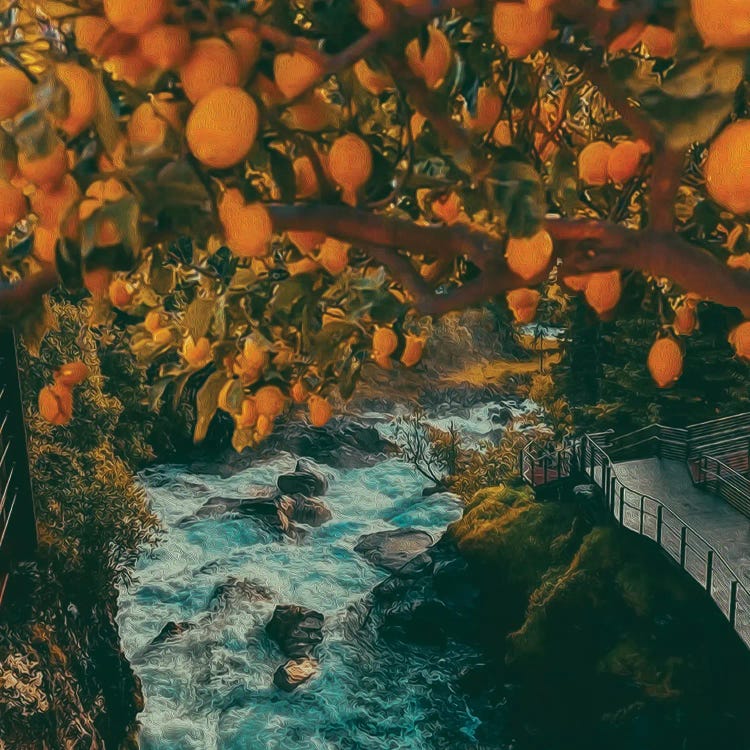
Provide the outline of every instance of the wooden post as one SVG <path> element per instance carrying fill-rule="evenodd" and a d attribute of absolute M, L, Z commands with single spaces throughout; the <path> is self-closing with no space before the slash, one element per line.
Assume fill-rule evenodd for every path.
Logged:
<path fill-rule="evenodd" d="M 644 530 L 644 501 L 645 499 L 643 495 L 641 495 L 640 500 L 640 506 L 639 529 L 639 534 L 643 536 Z"/>

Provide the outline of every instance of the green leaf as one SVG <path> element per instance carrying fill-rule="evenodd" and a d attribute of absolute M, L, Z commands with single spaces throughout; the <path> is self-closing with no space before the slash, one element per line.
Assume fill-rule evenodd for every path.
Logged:
<path fill-rule="evenodd" d="M 98 136 L 107 154 L 111 157 L 115 152 L 122 138 L 122 134 L 117 122 L 108 93 L 103 81 L 103 74 L 99 73 L 96 77 L 97 99 L 96 114 L 94 120 L 94 126 Z"/>
<path fill-rule="evenodd" d="M 308 274 L 301 274 L 290 277 L 279 284 L 270 304 L 272 314 L 290 314 L 292 310 L 298 302 L 302 302 L 308 298 L 312 292 L 313 282 L 313 277 Z"/>
<path fill-rule="evenodd" d="M 166 389 L 174 379 L 170 376 L 158 378 L 149 388 L 148 393 L 148 408 L 153 411 L 158 411 Z"/>
<path fill-rule="evenodd" d="M 499 163 L 487 183 L 492 190 L 492 197 L 496 205 L 504 214 L 506 226 L 511 236 L 518 237 L 532 236 L 538 229 L 547 208 L 541 179 L 535 169 L 527 163 L 511 159 Z M 514 154 L 515 149 L 503 149 L 505 153 Z"/>
<path fill-rule="evenodd" d="M 201 337 L 205 336 L 210 327 L 217 304 L 215 300 L 196 298 L 187 307 L 184 317 L 184 324 L 189 335 L 196 341 Z"/>
<path fill-rule="evenodd" d="M 208 429 L 217 409 L 218 397 L 227 380 L 226 374 L 222 372 L 214 372 L 208 378 L 198 392 L 196 398 L 196 405 L 197 419 L 194 434 L 194 442 L 198 443 L 205 439 Z"/>

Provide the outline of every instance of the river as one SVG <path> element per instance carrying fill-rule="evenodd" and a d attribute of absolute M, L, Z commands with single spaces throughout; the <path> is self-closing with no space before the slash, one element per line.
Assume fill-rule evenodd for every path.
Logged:
<path fill-rule="evenodd" d="M 283 452 L 228 477 L 194 473 L 184 466 L 157 466 L 139 476 L 166 531 L 161 545 L 138 561 L 135 584 L 121 591 L 118 620 L 125 652 L 142 681 L 146 700 L 140 740 L 143 750 L 454 750 L 478 747 L 474 733 L 479 722 L 455 686 L 460 671 L 480 658 L 468 647 L 451 641 L 445 649 L 380 639 L 368 615 L 366 596 L 387 574 L 366 562 L 353 548 L 361 534 L 414 526 L 437 537 L 462 514 L 459 499 L 447 492 L 423 498 L 424 479 L 400 459 L 388 456 L 374 465 L 340 469 L 318 465 L 331 479 L 324 499 L 334 517 L 295 541 L 253 518 L 208 518 L 185 523 L 210 497 L 242 497 L 252 486 L 274 484 L 279 475 L 294 470 L 296 458 Z M 318 649 L 319 675 L 292 693 L 284 693 L 272 685 L 273 672 L 286 660 L 264 630 L 276 604 L 295 603 L 325 613 L 324 641 Z M 453 420 L 469 441 L 497 433 L 496 415 L 500 409 L 520 414 L 534 405 L 512 401 L 481 405 L 458 412 Z M 214 591 L 232 579 L 260 582 L 272 591 L 272 601 L 246 601 L 240 594 L 217 607 Z M 193 628 L 156 646 L 148 645 L 168 621 L 190 622 Z M 363 417 L 386 436 L 393 436 L 393 423 L 386 414 L 367 413 Z M 436 413 L 434 421 L 444 427 L 452 420 Z"/>

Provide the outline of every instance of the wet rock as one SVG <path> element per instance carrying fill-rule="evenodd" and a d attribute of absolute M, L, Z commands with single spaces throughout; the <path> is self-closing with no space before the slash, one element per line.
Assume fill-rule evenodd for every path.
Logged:
<path fill-rule="evenodd" d="M 176 637 L 194 628 L 195 624 L 188 621 L 181 621 L 177 622 L 173 621 L 168 621 L 161 630 L 158 635 L 153 638 L 149 645 L 154 646 L 158 645 Z"/>
<path fill-rule="evenodd" d="M 224 607 L 233 602 L 239 602 L 250 603 L 260 601 L 271 601 L 275 593 L 262 583 L 253 579 L 239 579 L 231 577 L 215 587 L 209 599 L 208 608 L 214 611 Z"/>
<path fill-rule="evenodd" d="M 290 497 L 285 496 L 276 501 L 279 512 L 290 522 L 316 527 L 332 520 L 332 513 L 326 504 L 319 500 L 298 495 L 294 495 Z"/>
<path fill-rule="evenodd" d="M 344 468 L 376 464 L 392 450 L 392 444 L 381 437 L 376 428 L 344 417 L 337 417 L 320 429 L 298 421 L 290 422 L 280 427 L 265 444 L 264 453 L 271 454 L 279 450 L 288 451 L 299 456 L 311 458 L 317 462 Z"/>
<path fill-rule="evenodd" d="M 328 478 L 314 463 L 303 458 L 298 461 L 294 472 L 279 476 L 277 480 L 277 486 L 282 493 L 289 495 L 298 494 L 312 496 L 322 496 L 328 491 Z"/>
<path fill-rule="evenodd" d="M 274 685 L 280 689 L 290 693 L 299 686 L 312 678 L 317 672 L 318 663 L 314 658 L 304 657 L 305 658 L 291 659 L 277 669 L 273 678 Z"/>
<path fill-rule="evenodd" d="M 229 514 L 243 516 L 256 515 L 260 513 L 272 513 L 274 508 L 274 500 L 279 495 L 275 487 L 263 485 L 257 485 L 246 490 L 242 497 L 232 498 L 218 496 L 209 498 L 203 506 L 197 510 L 195 514 L 199 519 L 224 516 Z"/>
<path fill-rule="evenodd" d="M 385 612 L 384 621 L 384 634 L 388 636 L 411 642 L 432 645 L 440 645 L 445 643 L 452 620 L 451 614 L 445 603 L 437 599 L 399 602 Z"/>
<path fill-rule="evenodd" d="M 354 549 L 372 564 L 391 572 L 396 572 L 408 562 L 421 553 L 425 552 L 433 543 L 433 538 L 426 532 L 411 528 L 405 528 L 372 533 L 360 537 Z"/>
<path fill-rule="evenodd" d="M 314 649 L 323 639 L 324 614 L 298 605 L 277 605 L 271 619 L 266 626 L 266 632 L 279 646 L 285 655 L 292 658 L 309 657 Z"/>

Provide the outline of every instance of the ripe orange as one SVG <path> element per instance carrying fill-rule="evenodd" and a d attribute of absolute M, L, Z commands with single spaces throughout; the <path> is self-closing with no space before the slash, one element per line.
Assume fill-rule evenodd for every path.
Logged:
<path fill-rule="evenodd" d="M 386 327 L 378 327 L 373 335 L 372 342 L 372 352 L 374 358 L 389 357 L 395 351 L 398 346 L 398 336 L 392 328 Z"/>
<path fill-rule="evenodd" d="M 285 116 L 293 129 L 309 132 L 318 132 L 327 128 L 335 121 L 333 112 L 330 107 L 321 97 L 317 91 L 312 91 L 304 96 L 296 103 L 286 109 Z"/>
<path fill-rule="evenodd" d="M 552 238 L 546 230 L 541 230 L 530 238 L 510 238 L 506 247 L 506 258 L 508 266 L 511 271 L 527 281 L 541 274 L 548 268 L 553 256 L 553 245 Z"/>
<path fill-rule="evenodd" d="M 570 290 L 576 292 L 583 292 L 590 280 L 590 274 L 566 276 L 562 277 L 562 283 Z"/>
<path fill-rule="evenodd" d="M 155 344 L 159 346 L 166 346 L 172 343 L 173 339 L 173 332 L 170 328 L 164 327 L 156 330 L 152 333 L 152 337 Z"/>
<path fill-rule="evenodd" d="M 363 58 L 355 64 L 353 69 L 356 76 L 363 88 L 372 94 L 377 96 L 394 87 L 394 83 L 389 74 L 376 71 L 371 68 Z"/>
<path fill-rule="evenodd" d="M 134 295 L 134 289 L 130 283 L 123 279 L 115 279 L 110 284 L 108 292 L 111 303 L 116 307 L 123 309 L 128 307 L 132 302 Z"/>
<path fill-rule="evenodd" d="M 746 360 L 750 360 L 750 322 L 744 322 L 731 331 L 729 338 L 729 342 L 734 348 L 738 356 Z"/>
<path fill-rule="evenodd" d="M 261 441 L 268 437 L 273 432 L 274 420 L 269 415 L 261 414 L 258 417 L 254 436 L 257 441 Z"/>
<path fill-rule="evenodd" d="M 116 222 L 110 218 L 99 218 L 97 221 L 94 241 L 96 246 L 101 247 L 107 247 L 117 245 L 122 242 L 122 235 Z"/>
<path fill-rule="evenodd" d="M 26 215 L 27 211 L 26 199 L 23 192 L 9 182 L 0 179 L 0 237 L 4 237 L 15 225 L 19 221 Z"/>
<path fill-rule="evenodd" d="M 64 386 L 70 387 L 78 385 L 84 381 L 89 375 L 89 367 L 83 362 L 78 360 L 62 365 L 54 374 L 54 378 L 56 382 Z"/>
<path fill-rule="evenodd" d="M 59 229 L 67 217 L 72 214 L 75 206 L 82 196 L 78 184 L 71 174 L 67 174 L 56 189 L 50 190 L 37 189 L 30 199 L 31 208 L 38 218 L 39 225 L 52 229 Z"/>
<path fill-rule="evenodd" d="M 256 405 L 259 415 L 264 415 L 272 419 L 281 414 L 286 404 L 286 400 L 280 389 L 276 386 L 262 386 L 255 394 Z"/>
<path fill-rule="evenodd" d="M 610 43 L 607 50 L 612 54 L 618 52 L 632 50 L 639 42 L 647 24 L 643 21 L 636 21 L 615 37 Z"/>
<path fill-rule="evenodd" d="M 65 145 L 61 140 L 57 139 L 50 152 L 37 158 L 30 158 L 23 152 L 19 153 L 18 162 L 20 172 L 28 181 L 45 190 L 53 190 L 59 186 L 68 169 L 68 159 Z"/>
<path fill-rule="evenodd" d="M 421 360 L 425 345 L 425 341 L 423 337 L 407 334 L 405 336 L 405 345 L 400 360 L 403 365 L 407 367 L 411 367 L 415 365 Z"/>
<path fill-rule="evenodd" d="M 331 419 L 333 412 L 332 408 L 327 399 L 314 393 L 309 398 L 308 404 L 310 423 L 316 427 L 323 427 Z"/>
<path fill-rule="evenodd" d="M 239 85 L 241 78 L 240 62 L 237 53 L 227 42 L 218 38 L 209 38 L 200 40 L 195 43 L 187 60 L 180 69 L 180 77 L 184 91 L 188 99 L 195 104 L 209 93 L 225 86 L 235 87 Z"/>
<path fill-rule="evenodd" d="M 93 296 L 102 298 L 107 296 L 109 286 L 112 276 L 111 270 L 105 268 L 101 268 L 91 271 L 85 271 L 83 274 L 83 283 L 85 287 Z"/>
<path fill-rule="evenodd" d="M 299 250 L 304 255 L 312 255 L 317 247 L 318 247 L 327 239 L 324 233 L 312 231 L 288 231 L 287 235 L 289 239 Z"/>
<path fill-rule="evenodd" d="M 306 199 L 318 193 L 319 187 L 317 178 L 311 161 L 308 156 L 303 156 L 293 160 L 293 168 L 295 176 L 296 194 L 297 198 Z"/>
<path fill-rule="evenodd" d="M 291 386 L 290 393 L 291 397 L 294 403 L 301 404 L 308 400 L 308 394 L 309 396 L 307 388 L 302 380 L 298 380 Z"/>
<path fill-rule="evenodd" d="M 613 150 L 611 145 L 603 141 L 596 141 L 586 145 L 581 151 L 578 158 L 578 172 L 579 178 L 584 185 L 601 186 L 607 184 L 608 172 L 608 163 Z"/>
<path fill-rule="evenodd" d="M 191 151 L 200 162 L 209 167 L 219 169 L 231 167 L 243 160 L 253 145 L 258 131 L 259 117 L 257 106 L 251 97 L 240 88 L 226 86 L 218 88 L 203 97 L 193 109 L 189 116 L 186 128 L 187 143 Z"/>
<path fill-rule="evenodd" d="M 110 24 L 103 17 L 90 15 L 85 15 L 76 17 L 74 24 L 74 35 L 77 48 L 91 55 L 96 55 L 100 54 L 103 41 L 105 36 L 112 28 Z"/>
<path fill-rule="evenodd" d="M 385 28 L 387 24 L 387 19 L 384 11 L 381 5 L 375 0 L 357 0 L 357 7 L 358 5 L 357 15 L 362 25 L 371 30 L 380 30 Z"/>
<path fill-rule="evenodd" d="M 497 124 L 493 131 L 492 136 L 493 141 L 499 146 L 508 146 L 512 145 L 513 140 L 510 125 L 507 119 L 502 119 Z"/>
<path fill-rule="evenodd" d="M 161 311 L 151 310 L 146 316 L 144 320 L 144 325 L 147 331 L 154 333 L 165 325 L 167 321 L 166 317 Z"/>
<path fill-rule="evenodd" d="M 0 120 L 14 117 L 29 106 L 33 91 L 32 83 L 26 75 L 16 68 L 0 63 L 0 90 L 3 94 L 0 98 Z"/>
<path fill-rule="evenodd" d="M 300 52 L 286 52 L 276 55 L 273 66 L 275 83 L 287 99 L 293 99 L 311 87 L 323 74 L 323 68 L 319 62 Z"/>
<path fill-rule="evenodd" d="M 691 335 L 694 331 L 697 325 L 697 319 L 694 307 L 693 305 L 686 303 L 677 307 L 675 311 L 675 318 L 673 326 L 675 333 L 687 336 Z"/>
<path fill-rule="evenodd" d="M 165 142 L 170 129 L 170 124 L 166 118 L 157 111 L 151 102 L 144 102 L 135 109 L 127 122 L 126 129 L 130 145 L 135 155 L 144 155 L 151 151 L 159 149 Z"/>
<path fill-rule="evenodd" d="M 750 270 L 750 253 L 744 253 L 740 255 L 730 255 L 727 259 L 727 265 L 732 268 L 740 268 L 746 270 Z"/>
<path fill-rule="evenodd" d="M 727 126 L 710 145 L 704 171 L 708 193 L 716 203 L 734 213 L 741 214 L 750 212 L 750 140 L 750 120 L 739 120 Z"/>
<path fill-rule="evenodd" d="M 489 85 L 480 87 L 477 93 L 476 112 L 475 117 L 467 116 L 467 123 L 470 128 L 478 132 L 486 132 L 497 122 L 501 114 L 503 105 L 503 98 Z"/>
<path fill-rule="evenodd" d="M 707 46 L 732 49 L 750 47 L 750 9 L 747 0 L 691 0 L 691 7 L 692 19 L 699 33 Z"/>
<path fill-rule="evenodd" d="M 173 69 L 183 64 L 190 54 L 191 42 L 190 33 L 187 27 L 183 26 L 166 24 L 159 24 L 147 30 L 138 40 L 140 52 L 143 58 L 156 68 L 163 70 Z"/>
<path fill-rule="evenodd" d="M 326 238 L 320 247 L 317 261 L 332 275 L 338 275 L 348 266 L 349 260 L 348 253 L 350 245 L 334 238 Z"/>
<path fill-rule="evenodd" d="M 136 87 L 144 80 L 149 73 L 153 71 L 153 65 L 142 56 L 139 49 L 135 48 L 134 50 L 116 54 L 109 56 L 104 63 L 103 67 L 117 80 L 123 80 L 131 86 Z"/>
<path fill-rule="evenodd" d="M 461 201 L 458 195 L 454 192 L 449 193 L 438 197 L 432 202 L 431 209 L 435 215 L 447 224 L 452 224 L 458 219 L 461 209 Z"/>
<path fill-rule="evenodd" d="M 541 297 L 540 293 L 536 290 L 525 288 L 520 288 L 508 292 L 506 297 L 508 306 L 514 316 L 515 321 L 520 324 L 527 324 L 533 322 Z"/>
<path fill-rule="evenodd" d="M 59 123 L 59 127 L 70 137 L 74 137 L 90 126 L 96 114 L 98 97 L 96 80 L 90 72 L 81 66 L 73 63 L 59 63 L 55 69 L 56 76 L 68 92 L 68 112 L 66 117 Z"/>
<path fill-rule="evenodd" d="M 238 58 L 240 69 L 241 82 L 245 82 L 252 72 L 260 56 L 260 40 L 258 36 L 250 30 L 244 27 L 237 27 L 228 31 L 227 35 Z"/>
<path fill-rule="evenodd" d="M 38 398 L 38 404 L 39 412 L 42 418 L 54 425 L 63 425 L 68 423 L 72 417 L 73 409 L 73 398 L 71 389 L 57 382 L 55 385 L 47 386 L 41 389 Z"/>
<path fill-rule="evenodd" d="M 273 232 L 272 222 L 267 210 L 261 203 L 244 204 L 244 200 L 240 205 L 236 205 L 234 194 L 227 190 L 231 197 L 225 196 L 221 203 L 220 216 L 227 243 L 232 252 L 241 257 L 262 257 L 268 253 L 269 245 Z"/>
<path fill-rule="evenodd" d="M 328 159 L 328 167 L 331 177 L 343 190 L 343 200 L 351 204 L 356 203 L 356 195 L 359 190 L 368 180 L 372 171 L 372 155 L 368 144 L 360 137 L 352 133 L 348 133 L 336 139 L 331 148 Z"/>
<path fill-rule="evenodd" d="M 644 29 L 640 39 L 641 43 L 645 46 L 649 54 L 654 57 L 667 58 L 674 57 L 676 50 L 676 34 L 671 30 L 661 26 L 648 24 Z"/>
<path fill-rule="evenodd" d="M 661 338 L 654 342 L 648 355 L 647 365 L 653 379 L 659 388 L 666 388 L 676 382 L 682 374 L 683 366 L 683 360 L 682 351 L 676 341 L 670 338 Z"/>
<path fill-rule="evenodd" d="M 606 314 L 615 308 L 620 299 L 622 290 L 621 283 L 620 272 L 615 270 L 610 272 L 591 273 L 585 289 L 585 297 L 589 305 L 600 315 Z"/>
<path fill-rule="evenodd" d="M 103 7 L 106 18 L 115 28 L 127 34 L 138 35 L 159 23 L 166 15 L 169 9 L 168 0 L 103 0 Z"/>
<path fill-rule="evenodd" d="M 210 340 L 204 336 L 195 341 L 192 336 L 188 336 L 184 341 L 182 353 L 184 358 L 189 365 L 200 368 L 203 367 L 212 360 Z"/>
<path fill-rule="evenodd" d="M 55 228 L 50 228 L 39 225 L 34 229 L 33 250 L 34 257 L 42 263 L 49 264 L 54 264 L 56 260 L 56 254 L 57 244 L 60 238 L 59 230 Z"/>
<path fill-rule="evenodd" d="M 453 55 L 449 40 L 442 31 L 433 26 L 428 26 L 428 45 L 423 56 L 421 52 L 419 42 L 416 38 L 411 40 L 406 47 L 405 53 L 408 64 L 414 74 L 423 79 L 428 87 L 433 89 L 438 87 L 444 79 L 450 67 Z"/>
<path fill-rule="evenodd" d="M 240 410 L 240 413 L 235 416 L 235 422 L 237 427 L 241 429 L 247 429 L 255 426 L 259 416 L 255 399 L 251 397 L 247 397 L 243 399 Z"/>
<path fill-rule="evenodd" d="M 619 143 L 611 150 L 607 162 L 607 172 L 611 180 L 616 183 L 622 184 L 627 182 L 637 175 L 643 152 L 639 145 L 633 141 L 627 140 Z"/>
<path fill-rule="evenodd" d="M 243 365 L 245 369 L 254 370 L 263 370 L 268 364 L 269 358 L 268 351 L 251 338 L 247 338 L 243 345 L 243 350 L 240 356 Z"/>
<path fill-rule="evenodd" d="M 318 270 L 320 266 L 314 259 L 305 257 L 298 261 L 287 262 L 286 267 L 290 275 L 293 276 L 301 274 L 312 273 Z"/>
<path fill-rule="evenodd" d="M 551 33 L 553 17 L 552 11 L 548 8 L 535 11 L 531 10 L 526 4 L 505 2 L 497 2 L 494 7 L 493 20 L 493 31 L 498 43 L 506 47 L 508 56 L 513 59 L 523 58 L 543 46 Z"/>

